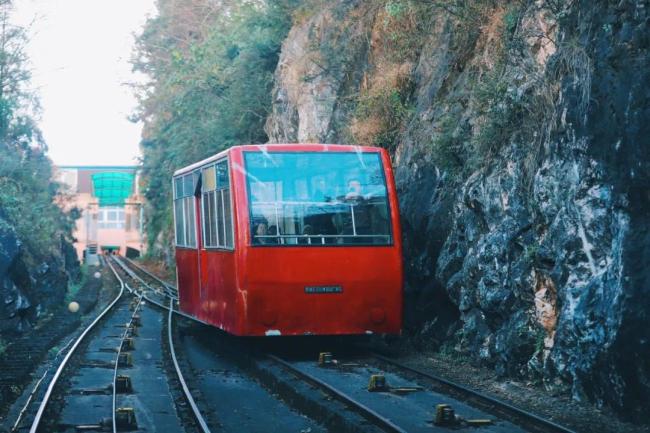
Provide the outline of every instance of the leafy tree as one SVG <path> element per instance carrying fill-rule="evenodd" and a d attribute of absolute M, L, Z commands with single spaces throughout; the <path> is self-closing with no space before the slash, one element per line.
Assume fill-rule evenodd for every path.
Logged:
<path fill-rule="evenodd" d="M 29 87 L 31 77 L 26 64 L 27 60 L 25 49 L 27 40 L 24 29 L 9 23 L 12 4 L 10 0 L 0 0 L 0 224 L 15 231 L 23 245 L 28 259 L 37 260 L 59 252 L 61 238 L 71 240 L 71 232 L 74 222 L 73 215 L 64 213 L 54 200 L 58 197 L 58 187 L 52 180 L 52 165 L 46 154 L 47 149 L 41 133 L 36 124 L 36 120 L 39 110 L 38 100 Z"/>
<path fill-rule="evenodd" d="M 263 126 L 271 106 L 271 90 L 281 44 L 291 24 L 291 13 L 298 3 L 294 0 L 272 1 L 224 1 L 194 0 L 187 2 L 160 0 L 158 4 L 159 15 L 149 20 L 138 39 L 133 68 L 148 75 L 151 81 L 136 89 L 141 102 L 134 118 L 145 122 L 142 144 L 144 173 L 148 206 L 146 213 L 149 249 L 160 256 L 172 246 L 171 175 L 175 169 L 209 156 L 232 145 L 267 141 Z"/>

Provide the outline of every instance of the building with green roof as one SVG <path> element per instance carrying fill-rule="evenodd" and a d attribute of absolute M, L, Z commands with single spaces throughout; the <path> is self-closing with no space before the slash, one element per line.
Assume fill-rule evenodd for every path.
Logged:
<path fill-rule="evenodd" d="M 143 198 L 140 192 L 139 177 L 140 166 L 59 166 L 56 170 L 56 178 L 62 184 L 67 197 L 63 206 L 80 208 L 82 216 L 77 222 L 75 233 L 77 253 L 82 260 L 95 253 L 117 253 L 133 257 L 142 253 L 145 245 L 142 224 L 142 208 Z"/>

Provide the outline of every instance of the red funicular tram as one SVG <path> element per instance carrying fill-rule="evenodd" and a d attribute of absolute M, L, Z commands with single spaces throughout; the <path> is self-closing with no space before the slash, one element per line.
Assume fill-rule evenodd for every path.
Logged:
<path fill-rule="evenodd" d="M 177 274 L 181 310 L 230 333 L 243 336 L 400 333 L 402 318 L 402 253 L 397 197 L 389 158 L 383 148 L 312 144 L 238 145 L 176 172 L 173 179 Z"/>

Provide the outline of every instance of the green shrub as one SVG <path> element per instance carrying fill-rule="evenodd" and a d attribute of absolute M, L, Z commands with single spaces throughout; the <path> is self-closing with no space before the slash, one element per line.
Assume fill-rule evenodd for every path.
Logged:
<path fill-rule="evenodd" d="M 142 89 L 139 109 L 134 118 L 145 122 L 146 135 L 141 144 L 143 155 L 143 173 L 147 203 L 145 210 L 146 228 L 150 252 L 160 257 L 167 254 L 173 232 L 172 223 L 170 179 L 174 170 L 237 144 L 266 142 L 267 138 L 263 128 L 267 115 L 271 108 L 271 93 L 275 68 L 279 57 L 280 46 L 291 25 L 292 14 L 298 2 L 291 0 L 273 2 L 243 2 L 215 3 L 215 8 L 222 8 L 208 19 L 203 16 L 195 17 L 196 22 L 190 29 L 196 37 L 188 39 L 186 33 L 178 29 L 173 20 L 176 7 L 184 11 L 182 3 L 174 4 L 161 10 L 160 16 L 149 20 L 138 40 L 134 68 L 152 77 L 150 87 Z"/>
<path fill-rule="evenodd" d="M 412 115 L 412 108 L 403 92 L 396 88 L 383 88 L 370 93 L 368 92 L 360 96 L 355 114 L 357 122 L 373 124 L 369 135 L 365 137 L 361 136 L 357 137 L 362 141 L 370 140 L 370 144 L 382 147 L 392 151 L 396 145 L 397 138 L 400 132 L 404 120 Z M 358 135 L 362 134 L 359 127 L 357 129 Z"/>
<path fill-rule="evenodd" d="M 470 159 L 469 141 L 471 132 L 468 124 L 461 121 L 461 117 L 459 112 L 455 113 L 447 113 L 441 116 L 436 126 L 436 133 L 433 139 L 433 156 L 434 160 L 438 166 L 456 176 L 470 169 L 468 162 Z"/>
<path fill-rule="evenodd" d="M 415 61 L 423 45 L 431 33 L 432 20 L 434 9 L 432 3 L 409 0 L 388 0 L 384 6 L 385 15 L 383 23 L 383 40 L 384 48 L 395 62 Z"/>
<path fill-rule="evenodd" d="M 385 7 L 386 12 L 390 18 L 398 19 L 403 17 L 412 7 L 411 2 L 403 0 L 390 0 L 386 2 Z"/>
<path fill-rule="evenodd" d="M 0 223 L 7 229 L 13 230 L 21 243 L 25 261 L 31 263 L 60 253 L 61 239 L 71 241 L 71 232 L 77 212 L 64 213 L 55 203 L 55 199 L 62 199 L 59 195 L 59 187 L 52 179 L 52 165 L 46 154 L 47 148 L 35 120 L 39 115 L 38 99 L 32 90 L 31 78 L 25 54 L 26 39 L 25 29 L 11 24 L 10 15 L 12 6 L 10 1 L 2 1 L 0 5 L 0 19 L 3 29 L 0 44 L 0 69 L 2 76 L 0 83 Z"/>

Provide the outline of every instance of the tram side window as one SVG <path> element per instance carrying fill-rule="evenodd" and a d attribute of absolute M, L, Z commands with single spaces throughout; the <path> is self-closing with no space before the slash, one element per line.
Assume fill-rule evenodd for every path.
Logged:
<path fill-rule="evenodd" d="M 194 189 L 196 184 L 197 178 L 192 172 L 190 174 L 180 177 L 174 179 L 174 207 L 175 221 L 176 243 L 177 246 L 196 248 L 196 217 L 195 212 Z"/>
<path fill-rule="evenodd" d="M 230 196 L 230 186 L 228 166 L 227 161 L 225 160 L 211 166 L 203 169 L 202 177 L 203 213 L 203 221 L 204 245 L 209 248 L 225 248 L 229 249 L 233 248 L 232 220 Z"/>

